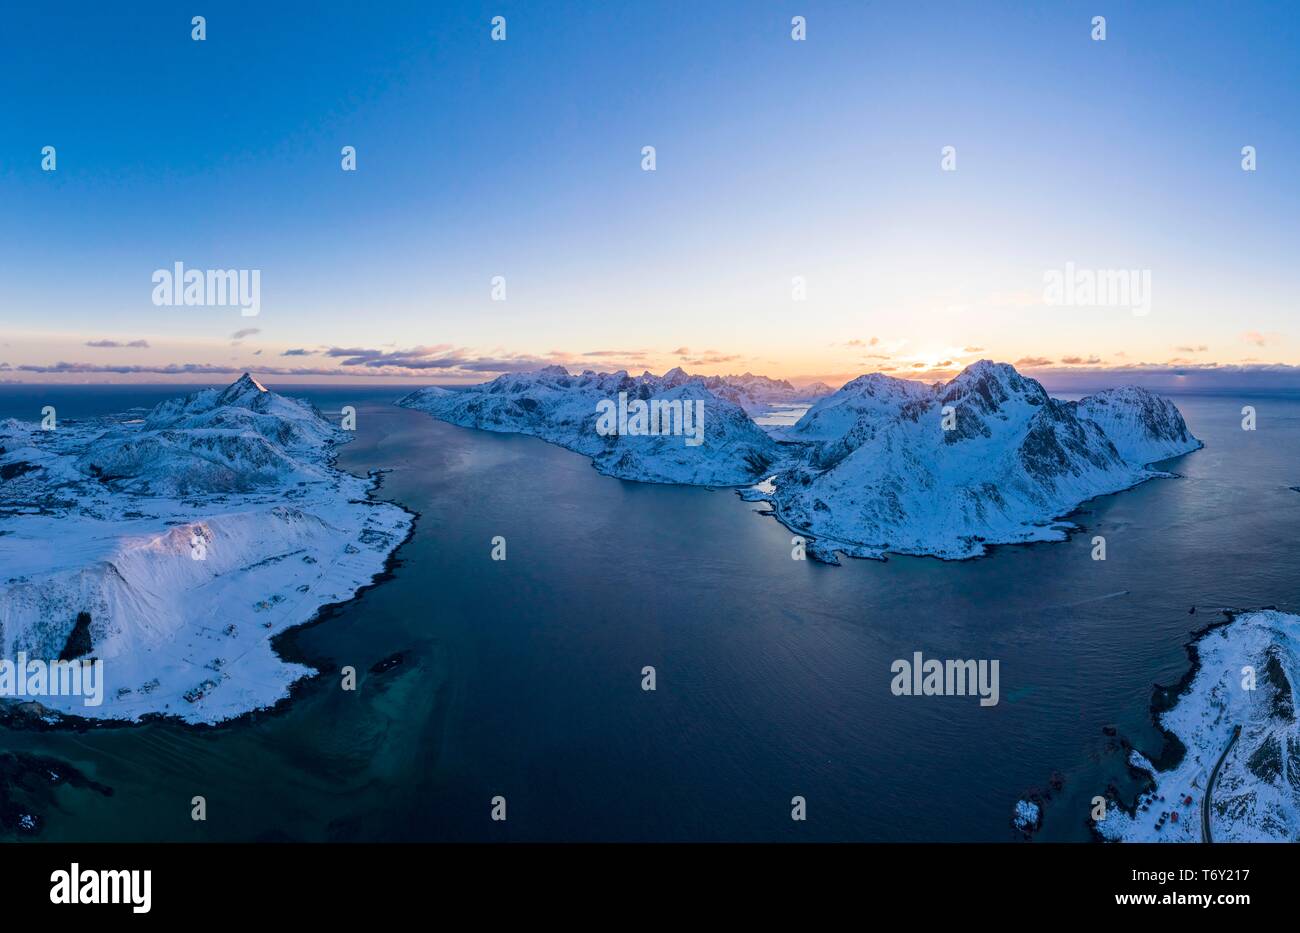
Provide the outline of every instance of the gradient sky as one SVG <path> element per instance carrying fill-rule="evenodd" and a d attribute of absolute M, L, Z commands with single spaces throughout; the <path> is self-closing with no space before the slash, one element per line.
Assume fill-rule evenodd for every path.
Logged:
<path fill-rule="evenodd" d="M 7 7 L 0 49 L 0 378 L 27 381 L 162 381 L 248 368 L 286 380 L 337 371 L 352 381 L 397 375 L 423 382 L 473 381 L 554 361 L 576 368 L 756 373 L 833 382 L 874 369 L 932 377 L 984 356 L 1037 368 L 1300 366 L 1296 297 L 1300 287 L 1300 4 L 1231 2 L 833 3 L 804 0 L 727 2 L 243 3 L 203 1 L 183 10 L 173 3 Z M 248 319 L 233 308 L 153 306 L 151 274 L 180 260 L 189 267 L 261 269 L 262 314 Z M 1042 275 L 1065 266 L 1151 270 L 1152 311 L 1046 305 Z M 358 172 L 340 171 L 342 146 L 357 147 Z M 207 41 L 191 41 L 191 15 L 207 16 Z M 490 41 L 492 16 L 507 17 L 508 41 Z M 808 41 L 791 41 L 790 18 L 807 17 Z M 1090 40 L 1092 16 L 1107 16 L 1107 41 Z M 1257 147 L 1258 171 L 1241 171 L 1242 146 Z M 41 148 L 57 147 L 58 171 L 41 171 Z M 642 146 L 657 147 L 657 172 L 641 171 Z M 508 301 L 491 301 L 491 278 L 506 276 Z M 941 149 L 956 146 L 957 171 L 940 171 Z M 806 279 L 807 300 L 791 301 L 792 277 Z"/>

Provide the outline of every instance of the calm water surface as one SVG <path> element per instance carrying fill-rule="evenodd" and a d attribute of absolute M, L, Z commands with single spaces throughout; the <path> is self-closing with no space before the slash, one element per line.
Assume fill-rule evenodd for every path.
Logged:
<path fill-rule="evenodd" d="M 1088 503 L 1075 518 L 1087 531 L 1065 543 L 996 548 L 988 558 L 958 563 L 911 557 L 833 567 L 790 560 L 790 533 L 729 491 L 634 484 L 598 475 L 585 458 L 531 438 L 470 431 L 385 405 L 404 389 L 284 390 L 311 398 L 325 410 L 358 405 L 358 435 L 339 460 L 350 471 L 390 468 L 380 495 L 421 513 L 394 577 L 295 638 L 305 655 L 362 672 L 357 693 L 341 691 L 335 674 L 314 681 L 283 711 L 258 721 L 203 731 L 158 724 L 82 733 L 0 732 L 4 747 L 63 758 L 115 791 L 111 798 L 64 787 L 43 833 L 45 839 L 560 840 L 1009 840 L 1013 801 L 1058 770 L 1066 781 L 1049 806 L 1040 839 L 1083 840 L 1090 797 L 1125 777 L 1123 755 L 1101 729 L 1111 723 L 1140 747 L 1158 748 L 1147 710 L 1153 682 L 1175 682 L 1187 668 L 1183 643 L 1219 606 L 1299 608 L 1300 479 L 1300 401 L 1294 396 L 1173 396 L 1206 449 L 1170 462 L 1182 476 Z M 928 657 L 1000 659 L 1002 702 L 982 709 L 975 698 L 898 698 L 889 693 L 890 663 L 920 650 Z M 51 403 L 4 386 L 0 416 L 38 417 L 25 408 L 50 403 L 74 418 L 150 404 L 178 390 L 80 390 Z M 368 674 L 369 665 L 400 650 L 406 661 L 385 675 Z M 1240 430 L 1240 407 L 1258 408 L 1259 431 Z M 190 798 L 207 797 L 209 821 L 190 821 Z M 793 795 L 808 798 L 808 822 L 788 818 Z M 488 819 L 494 795 L 508 798 L 508 822 Z M 1108 538 L 1108 561 L 1089 559 L 1094 534 Z M 639 689 L 644 665 L 658 669 L 658 691 Z M 507 538 L 508 561 L 488 559 L 496 534 Z"/>

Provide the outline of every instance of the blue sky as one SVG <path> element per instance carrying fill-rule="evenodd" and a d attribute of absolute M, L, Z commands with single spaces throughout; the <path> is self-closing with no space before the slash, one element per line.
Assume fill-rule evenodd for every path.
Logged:
<path fill-rule="evenodd" d="M 1300 248 L 1300 7 L 1293 3 L 636 3 L 425 3 L 372 4 L 154 3 L 47 10 L 28 5 L 7 10 L 0 38 L 0 359 L 12 379 L 146 380 L 225 369 L 463 382 L 556 360 L 572 367 L 741 371 L 831 380 L 877 369 L 929 376 L 985 356 L 1042 368 L 1192 368 L 1300 364 L 1295 318 Z M 151 273 L 181 260 L 187 267 L 261 270 L 261 314 L 251 319 L 228 307 L 156 307 Z M 1112 307 L 1048 307 L 1042 297 L 1045 270 L 1150 270 L 1150 314 Z M 340 170 L 342 146 L 356 146 L 358 171 Z M 190 16 L 206 16 L 207 40 L 192 42 Z M 807 41 L 791 41 L 790 18 L 807 17 Z M 1241 171 L 1243 145 L 1257 147 L 1258 171 Z M 57 171 L 41 171 L 41 148 L 56 146 Z M 494 15 L 507 17 L 507 41 L 490 40 Z M 656 146 L 656 172 L 641 171 L 642 146 Z M 956 147 L 956 172 L 940 170 L 942 147 Z M 1089 38 L 1096 14 L 1107 17 L 1106 41 Z M 507 301 L 492 301 L 490 281 L 505 276 Z M 803 278 L 807 300 L 792 301 L 793 278 Z"/>

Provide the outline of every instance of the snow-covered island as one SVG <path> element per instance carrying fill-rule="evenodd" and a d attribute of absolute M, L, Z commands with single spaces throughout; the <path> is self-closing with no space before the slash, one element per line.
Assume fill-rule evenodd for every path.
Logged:
<path fill-rule="evenodd" d="M 647 373 L 635 378 L 622 371 L 611 374 L 584 373 L 576 376 L 559 366 L 551 366 L 534 373 L 507 374 L 485 384 L 460 391 L 431 387 L 415 391 L 397 402 L 401 406 L 421 410 L 449 423 L 489 431 L 532 435 L 590 457 L 600 472 L 623 479 L 662 483 L 733 486 L 752 484 L 769 473 L 784 456 L 777 443 L 753 422 L 741 404 L 713 393 L 703 378 L 690 376 L 677 367 L 661 377 Z M 690 432 L 657 434 L 603 433 L 598 429 L 598 405 L 617 400 L 622 393 L 631 402 L 679 403 L 683 412 L 703 402 L 702 437 L 698 445 L 687 444 Z"/>
<path fill-rule="evenodd" d="M 1090 498 L 1123 490 L 1151 478 L 1170 474 L 1150 469 L 1148 465 L 1201 448 L 1174 404 L 1139 387 L 1114 388 L 1075 402 L 1052 399 L 1038 381 L 1019 374 L 1011 365 L 984 360 L 970 365 L 949 382 L 929 385 L 878 374 L 859 377 L 816 404 L 783 436 L 803 445 L 803 453 L 761 492 L 785 525 L 814 539 L 809 552 L 832 561 L 834 551 L 857 557 L 881 557 L 889 552 L 961 559 L 982 555 L 987 545 L 1062 540 L 1074 526 L 1059 519 Z"/>
<path fill-rule="evenodd" d="M 32 697 L 55 714 L 133 721 L 146 714 L 161 714 L 196 723 L 211 723 L 268 706 L 288 695 L 290 684 L 314 671 L 300 664 L 284 662 L 273 650 L 271 637 L 311 619 L 326 605 L 345 601 L 380 574 L 411 526 L 412 516 L 399 507 L 367 498 L 376 481 L 347 474 L 333 466 L 333 449 L 349 437 L 309 404 L 270 392 L 246 374 L 224 390 L 210 389 L 162 403 L 140 420 L 59 421 L 53 430 L 14 420 L 0 422 L 0 658 L 93 658 L 103 660 L 103 704 L 88 706 L 80 696 Z"/>
<path fill-rule="evenodd" d="M 1161 770 L 1137 750 L 1130 751 L 1129 766 L 1150 775 L 1152 786 L 1141 794 L 1130 809 L 1111 804 L 1105 819 L 1092 824 L 1104 839 L 1127 841 L 1297 841 L 1300 837 L 1300 733 L 1293 685 L 1300 670 L 1300 616 L 1274 610 L 1228 613 L 1228 621 L 1202 630 L 1189 647 L 1194 666 L 1185 682 L 1159 696 L 1157 722 L 1170 736 L 1176 762 Z"/>
<path fill-rule="evenodd" d="M 960 559 L 981 555 L 989 544 L 1062 540 L 1074 526 L 1060 519 L 1086 500 L 1168 474 L 1149 465 L 1200 448 L 1174 404 L 1138 387 L 1114 388 L 1074 403 L 1051 398 L 1039 383 L 1010 366 L 985 360 L 972 364 L 948 383 L 927 384 L 879 374 L 863 375 L 816 402 L 793 426 L 765 431 L 754 424 L 727 377 L 698 377 L 676 368 L 663 376 L 584 373 L 576 376 L 555 365 L 535 373 L 513 374 L 460 391 L 431 387 L 410 394 L 398 403 L 464 427 L 530 434 L 587 455 L 601 472 L 632 481 L 746 486 L 744 498 L 769 502 L 777 519 L 808 540 L 808 554 L 833 563 L 837 554 L 879 558 L 890 552 Z M 705 443 L 694 448 L 678 437 L 609 435 L 597 430 L 597 405 L 620 394 L 643 400 L 691 399 L 704 402 Z"/>

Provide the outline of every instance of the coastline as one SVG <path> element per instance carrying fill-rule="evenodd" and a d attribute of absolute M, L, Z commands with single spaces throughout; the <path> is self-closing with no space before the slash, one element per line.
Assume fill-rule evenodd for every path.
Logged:
<path fill-rule="evenodd" d="M 400 550 L 413 537 L 420 514 L 397 500 L 369 500 L 366 504 L 376 504 L 381 501 L 400 509 L 409 517 L 406 534 L 386 555 L 382 568 L 366 583 L 357 588 L 349 598 L 320 605 L 306 620 L 281 630 L 267 639 L 276 658 L 287 664 L 300 664 L 312 669 L 312 673 L 299 677 L 288 685 L 286 694 L 269 703 L 213 722 L 188 720 L 174 713 L 148 712 L 135 719 L 79 716 L 44 707 L 36 701 L 0 702 L 0 727 L 37 732 L 83 732 L 100 729 L 125 729 L 147 724 L 175 725 L 190 730 L 204 731 L 251 726 L 267 717 L 282 715 L 299 698 L 340 669 L 332 661 L 312 656 L 302 650 L 296 639 L 304 631 L 326 622 L 348 607 L 362 599 L 367 592 L 393 578 L 402 561 Z M 377 482 L 368 492 L 372 493 L 380 487 Z"/>
<path fill-rule="evenodd" d="M 1278 833 L 1295 832 L 1287 827 L 1295 812 L 1282 787 L 1282 798 L 1262 756 L 1280 723 L 1289 731 L 1293 714 L 1288 676 L 1275 651 L 1293 638 L 1297 615 L 1270 605 L 1246 609 L 1223 608 L 1223 617 L 1195 630 L 1184 644 L 1190 665 L 1174 685 L 1154 685 L 1148 711 L 1160 739 L 1160 750 L 1148 757 L 1122 739 L 1129 775 L 1138 783 L 1130 801 L 1123 798 L 1113 784 L 1104 789 L 1111 822 L 1088 820 L 1093 839 L 1117 842 L 1208 842 L 1211 786 L 1240 738 L 1245 749 L 1227 781 L 1234 801 L 1223 830 L 1229 838 L 1279 842 Z M 1209 646 L 1209 636 L 1235 625 L 1244 626 L 1233 636 Z M 1260 696 L 1271 698 L 1256 704 L 1256 665 L 1260 665 Z M 1213 659 L 1213 667 L 1207 667 L 1207 652 Z"/>
<path fill-rule="evenodd" d="M 1187 750 L 1180 738 L 1163 724 L 1161 716 L 1176 705 L 1179 698 L 1187 693 L 1202 667 L 1199 646 L 1202 639 L 1213 631 L 1232 624 L 1240 614 L 1257 610 L 1220 608 L 1223 617 L 1191 631 L 1183 646 L 1188 659 L 1188 667 L 1176 683 L 1166 686 L 1154 683 L 1147 711 L 1152 724 L 1161 737 L 1161 750 L 1155 757 L 1141 756 L 1152 765 L 1152 770 L 1136 767 L 1132 762 L 1133 753 L 1141 754 L 1125 736 L 1118 736 L 1118 742 L 1125 755 L 1125 761 L 1130 777 L 1137 782 L 1132 801 L 1126 802 L 1112 783 L 1104 792 L 1108 804 L 1131 818 L 1136 816 L 1142 797 L 1157 787 L 1156 773 L 1176 768 L 1186 756 Z M 1117 843 L 1121 841 L 1103 836 L 1094 820 L 1088 819 L 1087 824 L 1094 842 Z M 1273 605 L 1258 609 L 1277 609 Z"/>
<path fill-rule="evenodd" d="M 818 536 L 791 524 L 782 516 L 768 494 L 746 495 L 754 486 L 739 488 L 737 493 L 743 501 L 765 503 L 770 507 L 765 510 L 755 510 L 758 514 L 769 516 L 793 533 L 805 538 L 808 545 L 807 554 L 818 562 L 833 566 L 840 566 L 837 554 L 852 559 L 886 561 L 892 556 L 932 559 L 947 563 L 958 563 L 991 557 L 994 549 L 1024 547 L 1042 544 L 1067 542 L 1076 535 L 1086 533 L 1088 527 L 1074 518 L 1090 511 L 1084 507 L 1091 503 L 1128 492 L 1157 479 L 1184 479 L 1183 474 L 1172 471 L 1152 469 L 1155 464 L 1170 462 L 1205 448 L 1204 442 L 1198 442 L 1197 446 L 1183 453 L 1142 466 L 1146 474 L 1127 486 L 1107 492 L 1099 493 L 1079 502 L 1068 510 L 1047 520 L 1041 529 L 1061 532 L 1061 537 L 1040 537 L 1009 541 L 981 541 L 981 551 L 956 557 L 927 552 L 906 551 L 850 544 Z M 830 543 L 816 547 L 811 546 L 818 540 Z M 854 547 L 863 553 L 853 553 Z"/>

